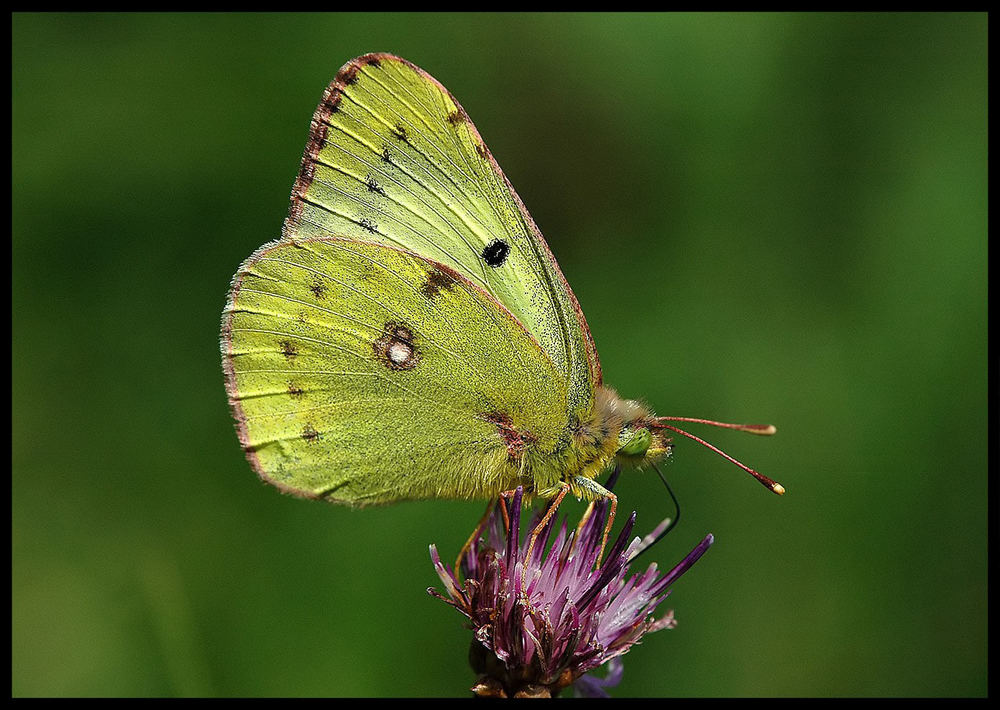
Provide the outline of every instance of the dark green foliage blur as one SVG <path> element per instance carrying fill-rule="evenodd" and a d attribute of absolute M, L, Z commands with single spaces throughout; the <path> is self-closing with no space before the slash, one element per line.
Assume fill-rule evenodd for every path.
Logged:
<path fill-rule="evenodd" d="M 315 103 L 342 63 L 364 51 L 392 51 L 424 67 L 460 99 L 539 224 L 590 320 L 608 383 L 668 414 L 775 423 L 773 439 L 691 428 L 786 486 L 780 499 L 706 449 L 682 439 L 666 472 L 684 508 L 680 526 L 642 560 L 670 567 L 709 531 L 717 544 L 677 585 L 668 603 L 680 625 L 650 636 L 627 656 L 619 696 L 984 696 L 987 688 L 987 22 L 985 14 L 545 15 L 17 15 L 12 16 L 12 695 L 463 696 L 474 679 L 465 659 L 471 635 L 459 614 L 424 592 L 437 584 L 426 549 L 432 541 L 451 560 L 483 511 L 483 502 L 425 502 L 361 511 L 296 500 L 259 483 L 240 451 L 224 395 L 217 339 L 229 279 L 243 258 L 279 233 Z M 624 475 L 617 491 L 643 533 L 672 509 L 654 474 Z"/>

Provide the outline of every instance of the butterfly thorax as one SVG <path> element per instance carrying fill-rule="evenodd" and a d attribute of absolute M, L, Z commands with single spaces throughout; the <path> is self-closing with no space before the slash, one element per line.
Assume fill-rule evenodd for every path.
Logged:
<path fill-rule="evenodd" d="M 594 479 L 616 462 L 636 468 L 669 455 L 671 448 L 669 437 L 664 436 L 662 427 L 657 427 L 655 415 L 641 402 L 623 399 L 611 388 L 601 386 L 596 389 L 593 405 L 588 412 L 571 420 L 560 440 L 557 452 L 526 452 L 526 465 L 535 491 L 541 494 L 558 489 L 560 483 L 569 483 L 574 494 L 584 498 L 594 497 L 574 484 L 576 477 Z"/>

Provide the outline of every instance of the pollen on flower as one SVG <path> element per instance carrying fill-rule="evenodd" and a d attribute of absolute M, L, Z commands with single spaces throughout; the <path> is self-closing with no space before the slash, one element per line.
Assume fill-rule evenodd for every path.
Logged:
<path fill-rule="evenodd" d="M 519 536 L 522 489 L 518 488 L 508 502 L 502 497 L 477 528 L 460 562 L 459 575 L 444 566 L 434 545 L 429 546 L 432 561 L 445 589 L 443 594 L 430 587 L 427 591 L 465 614 L 474 633 L 468 659 L 479 677 L 472 689 L 476 694 L 498 697 L 554 696 L 571 685 L 578 694 L 606 695 L 603 688 L 616 684 L 621 675 L 621 657 L 647 633 L 677 625 L 671 610 L 657 620 L 652 616 L 671 586 L 714 542 L 711 534 L 665 575 L 652 563 L 644 572 L 629 576 L 628 565 L 646 542 L 630 536 L 636 519 L 633 512 L 606 557 L 598 565 L 608 501 L 600 500 L 575 530 L 562 521 L 557 532 L 555 515 L 539 530 L 542 512 L 535 515 L 524 541 Z M 602 679 L 587 674 L 608 663 L 608 674 Z M 533 548 L 529 538 L 538 534 Z"/>

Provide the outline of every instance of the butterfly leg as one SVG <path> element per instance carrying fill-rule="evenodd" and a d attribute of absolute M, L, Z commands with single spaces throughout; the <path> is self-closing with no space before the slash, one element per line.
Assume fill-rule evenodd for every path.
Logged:
<path fill-rule="evenodd" d="M 615 517 L 618 501 L 617 496 L 592 479 L 578 476 L 574 478 L 573 483 L 581 489 L 587 495 L 595 499 L 588 507 L 578 527 L 578 533 L 592 513 L 596 499 L 605 499 L 610 501 L 610 512 L 604 528 L 600 550 L 597 559 L 596 568 L 601 567 L 603 552 Z"/>
<path fill-rule="evenodd" d="M 527 568 L 532 557 L 534 547 L 539 536 L 546 527 L 551 519 L 557 511 L 562 501 L 570 489 L 569 483 L 561 482 L 556 490 L 558 491 L 550 501 L 542 518 L 532 531 L 524 558 L 524 565 L 523 570 Z M 522 576 L 521 583 L 521 587 L 522 595 L 526 593 L 527 580 Z M 543 491 L 538 495 L 546 495 Z"/>

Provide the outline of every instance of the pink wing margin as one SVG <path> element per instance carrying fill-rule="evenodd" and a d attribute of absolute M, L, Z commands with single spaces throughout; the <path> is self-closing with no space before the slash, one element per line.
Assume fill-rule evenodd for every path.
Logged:
<path fill-rule="evenodd" d="M 242 263 L 233 277 L 222 319 L 221 336 L 221 346 L 225 385 L 228 401 L 235 420 L 237 435 L 246 457 L 252 468 L 263 481 L 276 487 L 283 493 L 302 498 L 313 499 L 320 498 L 313 493 L 289 486 L 268 476 L 256 453 L 256 449 L 252 446 L 247 428 L 247 421 L 238 394 L 232 347 L 232 319 L 244 276 L 249 268 L 269 252 L 277 247 L 285 245 L 284 241 L 273 241 L 263 245 Z"/>

